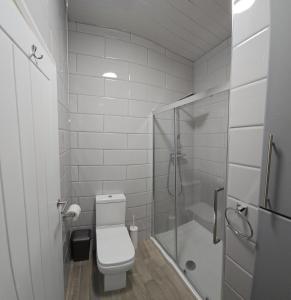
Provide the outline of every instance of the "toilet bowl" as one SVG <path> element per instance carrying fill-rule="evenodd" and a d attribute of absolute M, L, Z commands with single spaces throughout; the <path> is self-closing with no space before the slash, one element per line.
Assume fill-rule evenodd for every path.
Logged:
<path fill-rule="evenodd" d="M 135 250 L 132 243 L 127 229 L 125 225 L 125 215 L 126 199 L 123 194 L 117 194 L 113 195 L 100 195 L 96 196 L 96 258 L 98 269 L 104 276 L 104 290 L 107 291 L 117 290 L 126 287 L 126 272 L 132 268 L 135 258 Z"/>

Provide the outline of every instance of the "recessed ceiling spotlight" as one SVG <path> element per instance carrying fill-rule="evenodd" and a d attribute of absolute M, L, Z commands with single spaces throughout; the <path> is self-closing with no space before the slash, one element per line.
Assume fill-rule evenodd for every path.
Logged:
<path fill-rule="evenodd" d="M 238 14 L 243 12 L 247 10 L 252 7 L 256 0 L 233 0 L 233 12 L 234 14 Z"/>
<path fill-rule="evenodd" d="M 107 72 L 102 75 L 102 76 L 106 78 L 117 78 L 118 77 L 116 73 L 112 72 Z"/>

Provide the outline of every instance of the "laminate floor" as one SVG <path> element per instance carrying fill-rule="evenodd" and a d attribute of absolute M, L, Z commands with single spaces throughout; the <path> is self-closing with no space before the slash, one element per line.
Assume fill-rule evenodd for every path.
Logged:
<path fill-rule="evenodd" d="M 103 277 L 98 271 L 95 258 L 95 254 L 91 255 L 89 261 L 77 262 L 71 262 L 70 271 L 67 291 L 66 296 L 66 300 L 97 300 L 95 299 L 125 300 L 197 300 L 192 294 L 188 288 L 180 278 L 170 264 L 164 258 L 160 252 L 151 240 L 147 240 L 140 243 L 136 255 L 136 260 L 133 269 L 127 273 L 127 288 L 113 292 L 103 292 Z"/>

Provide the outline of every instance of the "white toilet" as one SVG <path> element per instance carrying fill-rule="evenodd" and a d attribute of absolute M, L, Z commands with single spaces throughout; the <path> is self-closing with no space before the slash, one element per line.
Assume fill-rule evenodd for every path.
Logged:
<path fill-rule="evenodd" d="M 96 195 L 96 256 L 98 268 L 101 273 L 104 274 L 104 290 L 107 291 L 117 290 L 126 287 L 126 272 L 132 268 L 135 258 L 135 250 L 131 240 L 127 229 L 125 225 L 126 199 L 124 194 L 114 194 L 110 195 Z"/>

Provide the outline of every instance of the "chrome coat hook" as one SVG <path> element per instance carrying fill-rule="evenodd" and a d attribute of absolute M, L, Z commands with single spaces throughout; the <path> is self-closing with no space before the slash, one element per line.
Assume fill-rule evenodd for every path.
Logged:
<path fill-rule="evenodd" d="M 32 51 L 32 55 L 31 53 L 30 58 L 34 58 L 36 63 L 37 63 L 37 60 L 39 60 L 43 59 L 44 56 L 43 55 L 39 55 L 39 57 L 36 53 L 37 51 L 37 47 L 36 45 L 32 45 L 31 49 Z"/>

